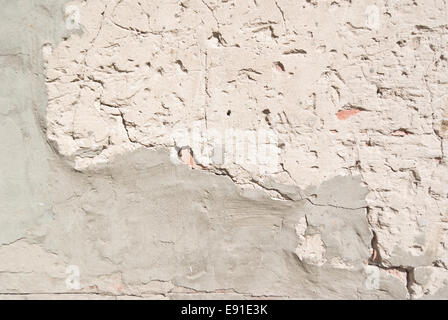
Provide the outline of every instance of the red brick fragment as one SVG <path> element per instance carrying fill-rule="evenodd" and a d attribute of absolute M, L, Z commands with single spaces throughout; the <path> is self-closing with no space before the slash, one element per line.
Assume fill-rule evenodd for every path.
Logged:
<path fill-rule="evenodd" d="M 342 110 L 338 111 L 337 116 L 338 119 L 341 120 L 345 120 L 354 115 L 355 115 L 361 111 L 358 109 L 350 109 L 348 110 Z"/>

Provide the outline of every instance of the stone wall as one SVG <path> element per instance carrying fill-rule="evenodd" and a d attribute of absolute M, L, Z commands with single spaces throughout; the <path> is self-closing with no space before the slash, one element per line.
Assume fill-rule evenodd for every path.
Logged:
<path fill-rule="evenodd" d="M 448 4 L 443 0 L 364 0 L 360 1 L 266 0 L 112 0 L 61 1 L 53 0 L 3 0 L 0 23 L 1 112 L 0 127 L 5 138 L 2 143 L 0 217 L 0 298 L 87 298 L 292 298 L 399 299 L 448 298 L 448 168 L 445 156 L 448 138 Z"/>

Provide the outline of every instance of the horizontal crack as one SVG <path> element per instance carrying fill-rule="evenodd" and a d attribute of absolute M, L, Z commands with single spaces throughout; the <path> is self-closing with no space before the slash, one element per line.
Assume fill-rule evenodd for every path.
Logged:
<path fill-rule="evenodd" d="M 367 209 L 367 206 L 353 208 L 340 206 L 329 204 L 319 204 L 315 203 L 311 200 L 308 198 L 303 199 L 306 200 L 311 204 L 315 206 L 326 207 L 330 207 L 342 209 L 349 210 L 354 210 Z"/>

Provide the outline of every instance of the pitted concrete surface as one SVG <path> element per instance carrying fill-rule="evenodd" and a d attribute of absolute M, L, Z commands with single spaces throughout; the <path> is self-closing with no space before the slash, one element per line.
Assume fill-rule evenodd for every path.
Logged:
<path fill-rule="evenodd" d="M 110 1 L 2 0 L 0 16 L 0 93 L 0 129 L 4 136 L 0 164 L 0 298 L 88 298 L 115 299 L 144 298 L 167 299 L 194 298 L 407 299 L 448 298 L 447 203 L 446 184 L 448 177 L 445 155 L 447 121 L 447 3 L 443 1 L 266 1 L 150 1 L 124 0 Z M 179 153 L 180 161 L 173 161 L 173 149 L 188 144 L 173 133 L 196 126 L 206 133 L 264 130 L 275 135 L 275 161 L 247 165 L 233 162 L 204 164 L 195 145 Z"/>

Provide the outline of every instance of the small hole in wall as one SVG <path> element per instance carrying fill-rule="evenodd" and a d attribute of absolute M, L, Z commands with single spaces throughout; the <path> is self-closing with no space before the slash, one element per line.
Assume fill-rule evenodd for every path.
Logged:
<path fill-rule="evenodd" d="M 274 66 L 276 70 L 280 72 L 284 72 L 285 70 L 285 68 L 283 64 L 279 61 L 275 62 L 274 61 Z"/>
<path fill-rule="evenodd" d="M 188 73 L 188 71 L 181 60 L 176 60 L 175 62 L 179 67 L 182 72 L 187 73 Z"/>
<path fill-rule="evenodd" d="M 395 43 L 401 47 L 404 47 L 406 44 L 406 40 L 400 40 Z"/>
<path fill-rule="evenodd" d="M 267 115 L 271 113 L 269 109 L 265 109 L 261 112 L 263 112 L 263 114 Z"/>
<path fill-rule="evenodd" d="M 226 114 L 228 115 L 226 116 L 230 116 L 231 114 L 231 110 L 228 110 Z"/>
<path fill-rule="evenodd" d="M 190 146 L 183 146 L 181 147 L 176 147 L 176 149 L 178 153 L 178 157 L 181 158 L 183 153 L 184 153 L 184 150 L 187 154 L 188 152 L 193 158 L 194 154 L 193 151 Z"/>

